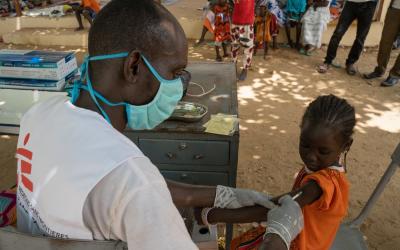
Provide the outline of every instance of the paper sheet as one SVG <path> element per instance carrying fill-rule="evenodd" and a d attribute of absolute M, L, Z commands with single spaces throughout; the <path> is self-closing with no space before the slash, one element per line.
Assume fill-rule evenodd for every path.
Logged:
<path fill-rule="evenodd" d="M 202 126 L 206 128 L 205 132 L 210 133 L 222 135 L 233 135 L 236 130 L 238 126 L 239 120 L 235 115 L 222 114 L 219 114 L 215 115 L 211 115 L 211 119 L 206 123 Z"/>

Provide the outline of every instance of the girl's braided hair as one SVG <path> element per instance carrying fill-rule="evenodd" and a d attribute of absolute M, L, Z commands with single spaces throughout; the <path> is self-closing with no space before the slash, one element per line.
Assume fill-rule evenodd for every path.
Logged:
<path fill-rule="evenodd" d="M 346 100 L 338 97 L 332 94 L 328 95 L 320 96 L 309 104 L 303 116 L 301 124 L 302 129 L 306 122 L 310 124 L 315 124 L 322 125 L 334 129 L 342 135 L 344 142 L 351 140 L 351 137 L 354 131 L 355 123 L 356 125 L 355 111 L 354 107 L 349 104 Z"/>

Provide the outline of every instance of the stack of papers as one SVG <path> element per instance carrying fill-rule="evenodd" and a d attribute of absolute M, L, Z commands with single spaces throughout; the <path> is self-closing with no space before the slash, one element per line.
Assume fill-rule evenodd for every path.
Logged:
<path fill-rule="evenodd" d="M 205 124 L 202 126 L 206 128 L 205 132 L 214 134 L 225 135 L 233 135 L 238 128 L 239 122 L 239 120 L 236 115 L 233 115 L 223 114 L 220 113 L 216 115 L 211 115 L 211 119 Z"/>

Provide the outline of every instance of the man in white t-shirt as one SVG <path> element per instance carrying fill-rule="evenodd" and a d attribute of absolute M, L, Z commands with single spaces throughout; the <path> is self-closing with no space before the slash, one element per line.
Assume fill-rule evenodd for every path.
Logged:
<path fill-rule="evenodd" d="M 400 31 L 400 0 L 392 0 L 391 4 L 387 12 L 381 38 L 377 60 L 378 65 L 375 67 L 374 71 L 368 74 L 364 74 L 364 78 L 368 79 L 372 79 L 377 78 L 383 76 L 385 72 L 390 59 L 390 55 L 393 48 L 393 44 L 398 38 Z M 390 87 L 395 85 L 399 82 L 400 78 L 400 55 L 398 55 L 394 65 L 390 71 L 389 75 L 386 80 L 381 83 L 381 86 L 386 87 Z"/>
<path fill-rule="evenodd" d="M 189 78 L 184 70 L 187 64 L 187 44 L 184 32 L 174 17 L 163 7 L 153 1 L 143 0 L 113 0 L 104 7 L 97 17 L 89 33 L 89 57 L 84 60 L 81 69 L 81 81 L 75 82 L 70 97 L 56 97 L 33 106 L 22 118 L 17 152 L 18 164 L 17 214 L 18 220 L 18 231 L 67 239 L 119 240 L 127 242 L 129 249 L 152 250 L 156 249 L 179 250 L 198 249 L 191 240 L 176 206 L 203 208 L 202 222 L 207 224 L 208 207 L 217 207 L 231 209 L 260 205 L 272 210 L 267 214 L 269 229 L 265 237 L 265 245 L 271 249 L 286 249 L 303 227 L 301 208 L 290 197 L 283 198 L 278 206 L 273 204 L 268 195 L 249 190 L 237 189 L 221 186 L 213 187 L 193 186 L 164 180 L 159 171 L 143 153 L 122 133 L 127 124 L 131 129 L 151 129 L 169 117 L 182 95 L 184 82 Z"/>
<path fill-rule="evenodd" d="M 357 20 L 357 34 L 346 61 L 346 72 L 350 75 L 355 75 L 356 71 L 354 64 L 358 61 L 363 49 L 365 40 L 369 32 L 371 26 L 377 3 L 377 0 L 348 0 L 344 2 L 344 7 L 340 15 L 338 23 L 329 43 L 326 56 L 323 64 L 319 66 L 318 71 L 320 73 L 326 73 L 329 69 L 333 61 L 336 57 L 337 50 L 341 40 L 353 21 Z"/>

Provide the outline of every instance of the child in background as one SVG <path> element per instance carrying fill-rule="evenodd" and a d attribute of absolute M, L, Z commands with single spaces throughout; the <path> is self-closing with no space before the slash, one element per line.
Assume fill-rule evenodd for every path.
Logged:
<path fill-rule="evenodd" d="M 300 48 L 301 23 L 301 19 L 306 9 L 307 4 L 306 0 L 288 0 L 285 9 L 287 17 L 287 22 L 285 28 L 287 36 L 289 46 L 292 48 Z M 296 29 L 296 42 L 294 46 L 291 38 L 290 29 L 295 27 Z"/>
<path fill-rule="evenodd" d="M 304 54 L 308 56 L 316 49 L 321 47 L 322 39 L 323 32 L 327 29 L 327 26 L 331 19 L 331 15 L 329 7 L 330 5 L 330 0 L 313 0 L 312 4 L 306 12 L 302 19 L 302 41 L 305 48 L 300 50 L 300 53 Z"/>
<path fill-rule="evenodd" d="M 302 119 L 299 146 L 299 153 L 304 163 L 304 167 L 298 173 L 290 196 L 298 196 L 296 200 L 302 209 L 304 220 L 304 229 L 291 244 L 290 249 L 295 250 L 329 250 L 334 240 L 341 222 L 347 213 L 349 193 L 349 183 L 346 176 L 346 158 L 353 141 L 352 136 L 356 121 L 354 108 L 345 100 L 332 95 L 328 95 L 319 97 L 308 106 Z M 266 208 L 260 207 L 250 207 L 231 211 L 223 211 L 228 218 L 236 217 L 234 221 L 240 221 L 236 218 L 242 218 L 241 223 L 259 222 L 265 220 Z M 250 231 L 232 241 L 231 250 L 244 249 L 258 249 L 262 239 L 265 229 L 257 228 Z M 214 219 L 219 216 L 221 212 L 218 208 L 209 211 L 206 219 L 209 224 L 219 222 Z M 249 245 L 253 248 L 245 248 Z"/>
<path fill-rule="evenodd" d="M 222 58 L 220 54 L 220 48 L 222 45 L 223 51 L 223 57 L 231 56 L 227 52 L 227 44 L 231 41 L 230 28 L 230 12 L 229 5 L 226 0 L 218 0 L 218 4 L 214 6 L 213 10 L 215 14 L 215 24 L 214 33 L 215 41 L 216 57 L 216 61 L 222 61 Z"/>
<path fill-rule="evenodd" d="M 195 45 L 198 46 L 202 44 L 205 40 L 205 36 L 207 32 L 214 33 L 215 13 L 214 15 L 213 9 L 215 5 L 217 0 L 208 0 L 208 1 L 207 5 L 203 7 L 203 27 L 201 35 L 199 39 Z"/>
<path fill-rule="evenodd" d="M 82 14 L 89 22 L 91 26 L 96 15 L 100 10 L 100 6 L 96 0 L 82 0 L 81 4 L 71 4 L 71 6 L 75 12 L 76 16 L 79 26 L 76 30 L 77 31 L 82 30 L 84 29 L 81 16 Z"/>
<path fill-rule="evenodd" d="M 254 30 L 255 8 L 255 0 L 235 0 L 233 9 L 231 30 L 232 42 L 232 57 L 235 64 L 237 63 L 239 51 L 241 46 L 245 47 L 244 48 L 244 53 L 243 68 L 238 77 L 238 81 L 244 81 L 247 76 L 247 72 L 251 65 L 252 58 L 253 54 L 254 44 Z"/>
<path fill-rule="evenodd" d="M 258 13 L 255 20 L 255 26 L 256 34 L 255 38 L 254 55 L 256 55 L 257 49 L 261 44 L 264 48 L 264 60 L 268 52 L 269 42 L 273 39 L 273 48 L 276 49 L 277 47 L 276 39 L 279 30 L 276 17 L 268 11 L 266 5 L 260 4 L 259 8 L 256 9 Z"/>

